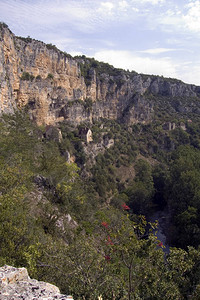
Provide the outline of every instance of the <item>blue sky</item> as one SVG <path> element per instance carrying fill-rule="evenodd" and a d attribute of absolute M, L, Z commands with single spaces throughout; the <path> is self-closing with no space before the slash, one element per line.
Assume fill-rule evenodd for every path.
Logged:
<path fill-rule="evenodd" d="M 134 70 L 140 73 L 162 75 L 166 77 L 178 78 L 185 82 L 200 85 L 200 0 L 86 0 L 0 0 L 0 21 L 5 22 L 15 34 L 26 37 L 28 36 L 45 42 L 54 44 L 60 49 L 74 55 L 83 54 L 111 64 L 124 69 Z"/>

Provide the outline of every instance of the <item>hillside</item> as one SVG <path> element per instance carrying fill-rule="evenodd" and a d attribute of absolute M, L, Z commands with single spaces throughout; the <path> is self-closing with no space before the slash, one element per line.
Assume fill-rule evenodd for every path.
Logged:
<path fill-rule="evenodd" d="M 17 267 L 26 267 L 31 277 L 57 285 L 63 294 L 71 294 L 75 300 L 86 299 L 94 300 L 101 296 L 105 300 L 162 299 L 198 299 L 200 286 L 200 121 L 200 87 L 183 83 L 179 80 L 125 71 L 84 56 L 74 58 L 58 50 L 55 46 L 28 38 L 16 37 L 5 24 L 0 25 L 0 105 L 1 109 L 0 128 L 0 265 L 11 265 Z M 166 237 L 166 241 L 160 241 L 157 237 L 156 228 Z M 155 214 L 159 219 L 162 229 L 154 219 Z M 165 242 L 171 247 L 165 254 Z"/>

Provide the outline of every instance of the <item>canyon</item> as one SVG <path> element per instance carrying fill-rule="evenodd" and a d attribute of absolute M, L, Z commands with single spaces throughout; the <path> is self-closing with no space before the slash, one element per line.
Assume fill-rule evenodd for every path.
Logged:
<path fill-rule="evenodd" d="M 0 28 L 0 113 L 11 113 L 18 109 L 22 108 L 27 109 L 31 118 L 39 124 L 54 125 L 65 120 L 75 126 L 81 123 L 92 123 L 101 119 L 111 119 L 126 123 L 129 125 L 140 122 L 145 124 L 153 120 L 155 113 L 156 97 L 167 97 L 168 102 L 174 111 L 185 112 L 200 112 L 200 107 L 199 103 L 200 95 L 200 87 L 193 85 L 184 83 L 179 80 L 150 75 L 145 75 L 114 68 L 109 65 L 84 56 L 78 57 L 72 57 L 68 54 L 57 49 L 54 45 L 45 43 L 29 38 L 16 37 L 10 30 L 6 24 L 1 23 Z M 187 107 L 181 103 L 181 99 L 191 98 L 195 100 Z"/>

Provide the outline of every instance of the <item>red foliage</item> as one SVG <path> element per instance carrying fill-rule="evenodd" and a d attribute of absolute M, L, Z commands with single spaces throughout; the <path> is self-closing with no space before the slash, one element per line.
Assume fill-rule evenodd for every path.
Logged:
<path fill-rule="evenodd" d="M 159 243 L 158 244 L 159 247 L 163 247 L 163 243 L 161 242 Z"/>
<path fill-rule="evenodd" d="M 101 225 L 106 228 L 110 227 L 109 226 L 107 222 L 102 222 Z"/>
<path fill-rule="evenodd" d="M 123 202 L 122 207 L 124 210 L 130 210 L 130 207 L 128 206 L 124 203 Z"/>
<path fill-rule="evenodd" d="M 111 239 L 110 236 L 108 236 L 106 244 L 109 245 L 114 245 L 114 244 Z"/>
<path fill-rule="evenodd" d="M 105 255 L 105 259 L 106 261 L 110 261 L 111 259 L 112 258 L 108 255 Z"/>

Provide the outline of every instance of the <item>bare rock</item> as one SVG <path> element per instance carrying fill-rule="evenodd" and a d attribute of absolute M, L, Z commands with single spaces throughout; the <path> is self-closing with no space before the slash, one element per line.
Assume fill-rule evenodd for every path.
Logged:
<path fill-rule="evenodd" d="M 38 299 L 45 300 L 54 300 L 52 299 L 69 300 L 69 299 L 73 300 L 72 296 L 68 296 L 60 294 L 59 288 L 49 283 L 39 281 L 29 278 L 26 268 L 17 268 L 10 266 L 6 265 L 0 268 L 0 300 L 16 300 L 20 299 L 27 300 L 34 300 Z"/>
<path fill-rule="evenodd" d="M 84 58 L 74 58 L 59 50 L 54 46 L 29 38 L 16 37 L 8 28 L 0 23 L 0 113 L 12 113 L 15 109 L 24 107 L 28 108 L 30 117 L 39 124 L 54 125 L 65 120 L 71 124 L 76 126 L 81 123 L 90 123 L 103 119 L 120 120 L 129 125 L 137 123 L 147 123 L 153 120 L 154 112 L 154 108 L 156 105 L 155 97 L 167 98 L 171 106 L 178 111 L 185 113 L 192 111 L 200 111 L 199 101 L 195 102 L 193 106 L 189 107 L 185 107 L 184 103 L 181 99 L 186 97 L 199 99 L 200 95 L 200 88 L 193 85 L 186 84 L 178 80 L 156 76 L 144 75 L 111 68 L 104 68 L 101 66 L 100 72 L 91 64 L 91 60 Z M 46 135 L 52 138 L 52 129 L 50 126 Z M 86 76 L 80 67 L 88 67 Z M 56 138 L 53 133 L 54 138 L 61 140 L 61 135 L 57 131 Z M 181 104 L 177 105 L 176 97 Z"/>

